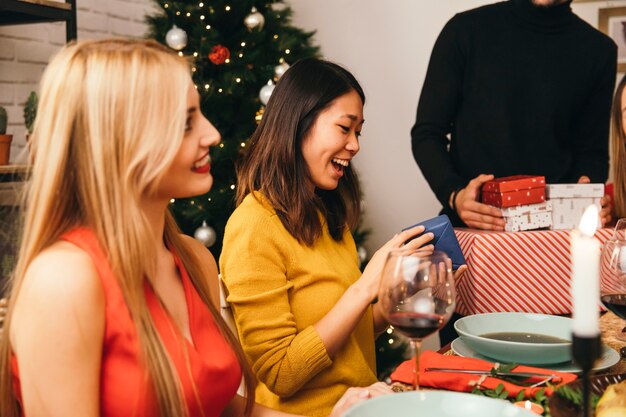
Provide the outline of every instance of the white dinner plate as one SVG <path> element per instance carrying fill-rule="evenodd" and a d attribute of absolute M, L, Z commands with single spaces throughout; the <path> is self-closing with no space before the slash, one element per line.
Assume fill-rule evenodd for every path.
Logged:
<path fill-rule="evenodd" d="M 507 417 L 538 417 L 536 415 L 507 401 L 472 394 L 443 391 L 413 391 L 381 396 L 358 404 L 347 411 L 342 417 L 380 417 L 384 416 L 403 417 Z"/>
<path fill-rule="evenodd" d="M 619 353 L 606 345 L 602 344 L 602 356 L 596 363 L 596 365 L 593 369 L 597 371 L 609 368 L 619 362 L 620 358 Z M 461 338 L 457 338 L 451 343 L 451 348 L 454 353 L 460 356 L 480 359 L 492 362 L 498 361 L 482 355 L 476 352 L 463 342 Z M 561 372 L 576 373 L 582 372 L 581 370 L 577 365 L 572 362 L 564 362 L 566 363 L 538 365 L 531 365 L 535 367 L 549 369 Z"/>

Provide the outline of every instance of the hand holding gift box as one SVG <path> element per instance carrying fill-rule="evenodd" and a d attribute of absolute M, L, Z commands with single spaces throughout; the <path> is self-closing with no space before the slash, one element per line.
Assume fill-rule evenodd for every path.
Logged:
<path fill-rule="evenodd" d="M 537 229 L 552 226 L 551 205 L 545 202 L 545 178 L 541 176 L 518 175 L 495 179 L 484 184 L 482 188 L 482 201 L 500 208 L 505 221 L 505 231 L 512 232 Z"/>

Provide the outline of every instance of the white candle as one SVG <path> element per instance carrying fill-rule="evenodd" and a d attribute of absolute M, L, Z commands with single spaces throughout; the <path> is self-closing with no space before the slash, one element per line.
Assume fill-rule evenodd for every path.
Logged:
<path fill-rule="evenodd" d="M 599 325 L 599 317 L 600 279 L 599 275 L 600 263 L 600 243 L 593 237 L 598 225 L 598 208 L 593 204 L 587 208 L 582 216 L 578 230 L 572 231 L 571 242 L 572 268 L 572 275 L 571 290 L 573 306 L 573 316 L 572 331 L 574 335 L 581 337 L 595 337 L 600 334 Z"/>

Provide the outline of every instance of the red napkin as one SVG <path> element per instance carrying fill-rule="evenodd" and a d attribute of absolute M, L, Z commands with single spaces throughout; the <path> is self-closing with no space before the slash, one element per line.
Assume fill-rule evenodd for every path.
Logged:
<path fill-rule="evenodd" d="M 420 372 L 419 385 L 461 392 L 471 392 L 475 385 L 470 382 L 479 380 L 482 376 L 477 375 L 449 372 L 425 371 L 426 368 L 447 368 L 469 370 L 481 370 L 488 371 L 492 369 L 494 364 L 490 362 L 478 359 L 447 355 L 443 355 L 432 351 L 425 351 L 420 357 Z M 538 387 L 532 388 L 521 386 L 492 377 L 486 377 L 479 386 L 489 389 L 494 389 L 502 382 L 510 397 L 516 397 L 520 391 L 524 390 L 527 397 L 545 387 Z M 410 359 L 399 365 L 391 375 L 391 381 L 400 382 L 407 384 L 412 384 L 414 376 L 414 359 Z M 576 374 L 559 372 L 541 368 L 537 368 L 520 365 L 515 368 L 513 372 L 529 372 L 560 376 L 561 380 L 558 385 L 571 382 L 577 378 Z M 550 395 L 553 391 L 546 387 L 546 394 Z"/>

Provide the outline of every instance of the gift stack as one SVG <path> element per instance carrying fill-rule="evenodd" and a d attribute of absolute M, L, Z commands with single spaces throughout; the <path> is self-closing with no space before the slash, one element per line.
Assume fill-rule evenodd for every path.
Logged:
<path fill-rule="evenodd" d="M 505 220 L 505 231 L 511 232 L 537 229 L 552 226 L 552 205 L 546 199 L 545 177 L 541 176 L 518 175 L 494 179 L 484 184 L 481 193 L 482 202 L 502 209 L 502 214 Z"/>
<path fill-rule="evenodd" d="M 548 184 L 546 187 L 546 196 L 552 204 L 552 229 L 556 230 L 576 228 L 585 209 L 590 205 L 595 204 L 600 211 L 601 205 L 600 201 L 604 194 L 604 184 Z"/>

